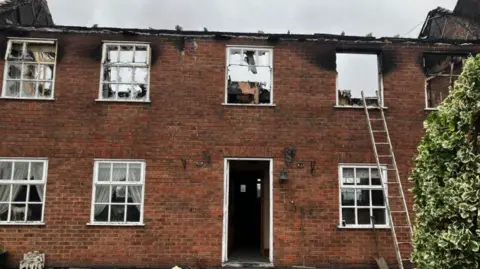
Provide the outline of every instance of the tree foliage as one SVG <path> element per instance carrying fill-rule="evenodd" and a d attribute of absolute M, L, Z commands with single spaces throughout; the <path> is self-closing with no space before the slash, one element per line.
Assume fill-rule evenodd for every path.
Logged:
<path fill-rule="evenodd" d="M 480 206 L 480 142 L 476 139 L 480 131 L 480 55 L 465 60 L 462 74 L 456 82 L 449 95 L 436 112 L 430 114 L 424 123 L 426 133 L 418 147 L 418 154 L 414 159 L 414 166 L 411 177 L 413 185 L 415 219 L 413 240 L 414 246 L 412 257 L 418 269 L 475 269 L 480 268 L 479 210 Z"/>

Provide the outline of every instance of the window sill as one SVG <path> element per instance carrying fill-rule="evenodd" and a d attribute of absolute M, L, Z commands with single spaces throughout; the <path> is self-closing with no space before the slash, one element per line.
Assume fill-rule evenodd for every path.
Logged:
<path fill-rule="evenodd" d="M 151 103 L 151 101 L 149 100 L 118 100 L 100 99 L 95 99 L 96 102 L 104 102 L 121 103 Z"/>
<path fill-rule="evenodd" d="M 0 226 L 43 226 L 46 224 L 43 222 L 0 222 Z"/>
<path fill-rule="evenodd" d="M 90 226 L 112 226 L 116 227 L 117 226 L 134 227 L 143 227 L 146 225 L 143 223 L 88 223 L 85 225 Z"/>
<path fill-rule="evenodd" d="M 362 106 L 346 106 L 334 105 L 334 108 L 349 109 L 364 109 L 364 107 Z M 370 106 L 368 107 L 366 108 L 368 109 L 379 109 L 379 107 Z M 388 107 L 382 106 L 384 107 L 380 107 L 383 109 L 388 109 Z"/>
<path fill-rule="evenodd" d="M 240 106 L 257 107 L 274 107 L 277 105 L 275 104 L 244 104 L 228 103 L 222 103 L 223 106 Z"/>
<path fill-rule="evenodd" d="M 336 228 L 340 230 L 353 230 L 357 229 L 358 230 L 373 229 L 372 225 L 353 225 L 343 226 L 339 224 L 337 224 Z M 390 226 L 388 225 L 377 225 L 376 224 L 375 229 L 390 229 Z"/>
<path fill-rule="evenodd" d="M 2 96 L 0 99 L 11 100 L 18 100 L 35 101 L 54 101 L 57 99 L 53 98 L 36 98 L 18 97 L 14 97 Z"/>
<path fill-rule="evenodd" d="M 428 111 L 437 111 L 440 109 L 436 108 L 426 108 L 423 110 Z"/>

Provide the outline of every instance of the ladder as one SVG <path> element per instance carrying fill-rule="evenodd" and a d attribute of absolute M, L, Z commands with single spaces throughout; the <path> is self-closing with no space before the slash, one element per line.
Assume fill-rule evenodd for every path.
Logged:
<path fill-rule="evenodd" d="M 412 227 L 404 192 L 397 165 L 388 129 L 384 112 L 378 90 L 376 94 L 378 107 L 368 107 L 366 101 L 363 90 L 361 94 L 367 122 L 376 162 L 380 176 L 384 200 L 386 208 L 396 254 L 397 261 L 400 269 L 405 269 L 404 262 L 410 262 L 410 259 L 403 257 L 400 246 L 406 244 L 412 247 Z M 369 108 L 379 110 L 380 118 L 370 118 Z M 399 242 L 398 232 L 408 230 L 407 239 Z M 393 214 L 396 216 L 395 220 L 402 218 L 406 221 L 406 225 L 399 226 L 395 226 Z M 388 186 L 395 186 L 398 190 L 398 195 L 388 195 Z M 390 182 L 383 171 L 393 171 L 395 176 L 395 180 Z M 396 211 L 392 211 L 391 206 L 391 202 L 396 205 L 400 204 L 400 210 Z M 379 154 L 379 148 L 388 147 L 386 155 Z M 377 142 L 376 136 L 383 135 L 387 141 Z M 375 125 L 377 129 L 372 129 L 372 125 L 379 122 L 383 123 Z M 389 162 L 381 162 L 380 159 L 385 160 L 389 160 Z"/>

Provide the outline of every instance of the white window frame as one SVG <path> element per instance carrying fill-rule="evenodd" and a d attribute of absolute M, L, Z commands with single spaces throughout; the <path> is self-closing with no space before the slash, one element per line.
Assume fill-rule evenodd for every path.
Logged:
<path fill-rule="evenodd" d="M 385 224 L 375 224 L 375 228 L 390 228 L 388 212 L 386 204 L 387 200 L 386 196 L 388 195 L 387 172 L 387 166 L 385 165 L 380 166 L 380 171 L 384 170 L 380 180 L 383 180 L 384 192 L 383 191 L 384 199 L 384 206 L 372 206 L 372 195 L 370 195 L 370 206 L 356 206 L 357 201 L 354 199 L 354 206 L 342 206 L 342 190 L 346 189 L 361 190 L 383 190 L 382 185 L 371 185 L 371 169 L 378 169 L 378 166 L 375 164 L 340 164 L 338 168 L 339 182 L 339 228 L 356 228 L 373 229 L 372 224 L 347 224 L 343 225 L 342 208 L 355 208 L 355 222 L 358 222 L 357 212 L 356 208 L 366 208 L 370 209 L 370 216 L 372 216 L 372 209 L 379 208 L 384 208 L 385 212 Z M 343 180 L 343 168 L 353 168 L 356 175 L 356 169 L 369 169 L 369 177 L 370 185 L 349 185 L 343 185 L 342 178 Z"/>
<path fill-rule="evenodd" d="M 47 39 L 25 38 L 20 39 L 16 38 L 9 38 L 8 41 L 7 48 L 4 59 L 5 61 L 4 70 L 3 85 L 1 94 L 1 98 L 8 99 L 15 99 L 38 100 L 54 100 L 55 92 L 55 88 L 56 72 L 58 53 L 58 43 L 56 39 Z M 27 43 L 40 44 L 50 44 L 55 45 L 55 60 L 53 64 L 53 70 L 52 79 L 50 83 L 52 84 L 52 92 L 50 97 L 42 97 L 38 96 L 38 91 L 35 92 L 36 96 L 35 97 L 9 96 L 6 95 L 7 87 L 7 81 L 20 81 L 20 96 L 22 91 L 23 86 L 23 82 L 27 81 L 30 82 L 36 82 L 37 86 L 42 81 L 46 82 L 51 80 L 31 79 L 23 79 L 24 71 L 23 65 L 28 64 L 45 64 L 52 65 L 52 62 L 35 62 L 20 60 L 8 60 L 8 56 L 12 48 L 12 43 L 23 43 L 23 51 Z M 20 77 L 19 79 L 8 79 L 9 63 L 14 63 L 21 64 L 22 66 Z"/>
<path fill-rule="evenodd" d="M 44 223 L 45 207 L 47 186 L 48 166 L 48 160 L 43 158 L 0 158 L 0 161 L 5 162 L 12 162 L 12 173 L 11 180 L 0 179 L 0 185 L 28 185 L 31 187 L 27 188 L 26 202 L 17 202 L 26 204 L 26 210 L 28 210 L 28 206 L 34 204 L 38 205 L 41 204 L 42 206 L 42 212 L 40 221 L 29 221 L 25 219 L 22 221 L 11 221 L 11 211 L 12 203 L 15 204 L 16 202 L 12 202 L 12 189 L 10 186 L 10 198 L 8 202 L 8 212 L 7 221 L 0 221 L 0 225 L 43 225 Z M 30 178 L 31 162 L 39 163 L 43 163 L 43 171 L 42 180 L 13 180 L 13 174 L 15 170 L 15 162 L 28 162 L 28 173 L 27 178 Z M 43 185 L 43 197 L 41 197 L 42 201 L 38 202 L 29 202 L 29 193 L 32 185 Z M 27 218 L 26 214 L 24 214 L 24 218 Z"/>
<path fill-rule="evenodd" d="M 98 97 L 95 101 L 110 102 L 134 102 L 143 103 L 150 102 L 150 90 L 151 68 L 151 46 L 149 42 L 140 42 L 108 41 L 104 41 L 102 45 L 102 56 L 100 73 Z M 147 91 L 145 99 L 139 100 L 133 99 L 133 94 L 131 99 L 118 99 L 118 94 L 115 95 L 115 99 L 109 99 L 103 98 L 104 71 L 107 57 L 107 46 L 134 46 L 134 54 L 135 52 L 135 46 L 147 46 L 147 59 L 146 66 L 143 66 L 139 63 L 138 64 L 132 63 L 131 64 L 125 63 L 118 63 L 110 64 L 111 66 L 120 67 L 130 67 L 134 68 L 137 67 L 144 68 L 146 67 L 147 69 L 146 92 Z M 115 83 L 109 83 L 112 84 L 125 84 L 117 82 Z M 142 84 L 140 83 L 131 83 L 134 84 Z"/>
<path fill-rule="evenodd" d="M 273 64 L 274 52 L 273 47 L 269 46 L 253 46 L 231 45 L 227 45 L 226 50 L 226 59 L 225 76 L 225 80 L 224 101 L 223 105 L 242 106 L 275 106 L 274 99 L 274 68 Z M 228 81 L 229 75 L 228 68 L 230 64 L 229 62 L 230 50 L 242 50 L 242 52 L 245 50 L 255 50 L 257 55 L 259 49 L 260 50 L 267 51 L 271 54 L 270 59 L 269 66 L 271 70 L 270 75 L 270 81 L 271 85 L 270 94 L 270 103 L 266 104 L 267 103 L 261 104 L 262 103 L 256 104 L 230 103 L 228 103 Z M 267 67 L 262 65 L 254 65 L 257 67 Z"/>
<path fill-rule="evenodd" d="M 336 51 L 335 54 L 357 54 L 372 55 L 376 55 L 377 57 L 378 74 L 378 87 L 380 92 L 379 96 L 380 98 L 380 102 L 381 103 L 377 104 L 383 108 L 387 108 L 385 107 L 384 98 L 384 91 L 383 78 L 382 55 L 379 51 L 378 53 L 374 52 L 369 52 L 347 51 Z M 344 105 L 340 105 L 339 102 L 339 91 L 338 87 L 339 83 L 339 75 L 337 70 L 336 73 L 336 82 L 335 86 L 336 96 L 336 100 L 335 107 L 340 108 L 363 108 L 363 106 Z"/>
<path fill-rule="evenodd" d="M 144 226 L 144 212 L 145 190 L 145 174 L 146 164 L 144 160 L 129 160 L 107 159 L 94 159 L 93 184 L 92 191 L 91 208 L 90 221 L 87 225 L 117 226 Z M 109 211 L 107 221 L 95 221 L 95 199 L 96 189 L 97 185 L 112 186 L 112 185 L 133 186 L 142 186 L 142 197 L 140 213 L 140 218 L 138 222 L 131 222 L 125 221 L 121 222 L 117 221 L 110 221 L 110 212 L 111 210 L 109 206 Z M 102 163 L 110 163 L 110 180 L 113 172 L 113 164 L 140 164 L 141 166 L 141 172 L 140 181 L 136 182 L 114 181 L 98 181 L 98 177 L 99 165 Z M 136 205 L 136 203 L 111 203 L 111 192 L 109 197 L 110 201 L 102 204 L 113 205 L 117 204 L 120 205 Z M 127 175 L 129 166 L 127 165 Z M 125 210 L 125 220 L 127 214 Z"/>

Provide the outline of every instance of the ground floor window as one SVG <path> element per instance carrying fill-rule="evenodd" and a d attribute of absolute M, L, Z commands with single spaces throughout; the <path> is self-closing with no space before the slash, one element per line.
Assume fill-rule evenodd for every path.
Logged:
<path fill-rule="evenodd" d="M 340 181 L 340 226 L 349 227 L 372 228 L 372 216 L 376 226 L 388 226 L 386 208 L 382 186 L 382 181 L 380 174 L 376 165 L 340 165 L 339 169 Z M 383 178 L 386 179 L 386 170 L 384 170 Z"/>
<path fill-rule="evenodd" d="M 45 194 L 45 190 L 47 171 L 47 160 L 13 159 L 0 159 L 0 223 L 39 223 L 43 222 L 43 217 Z"/>
<path fill-rule="evenodd" d="M 101 160 L 95 162 L 94 169 L 94 181 L 91 222 L 94 224 L 143 224 L 143 214 L 145 171 L 145 163 L 141 161 L 102 160 Z"/>

